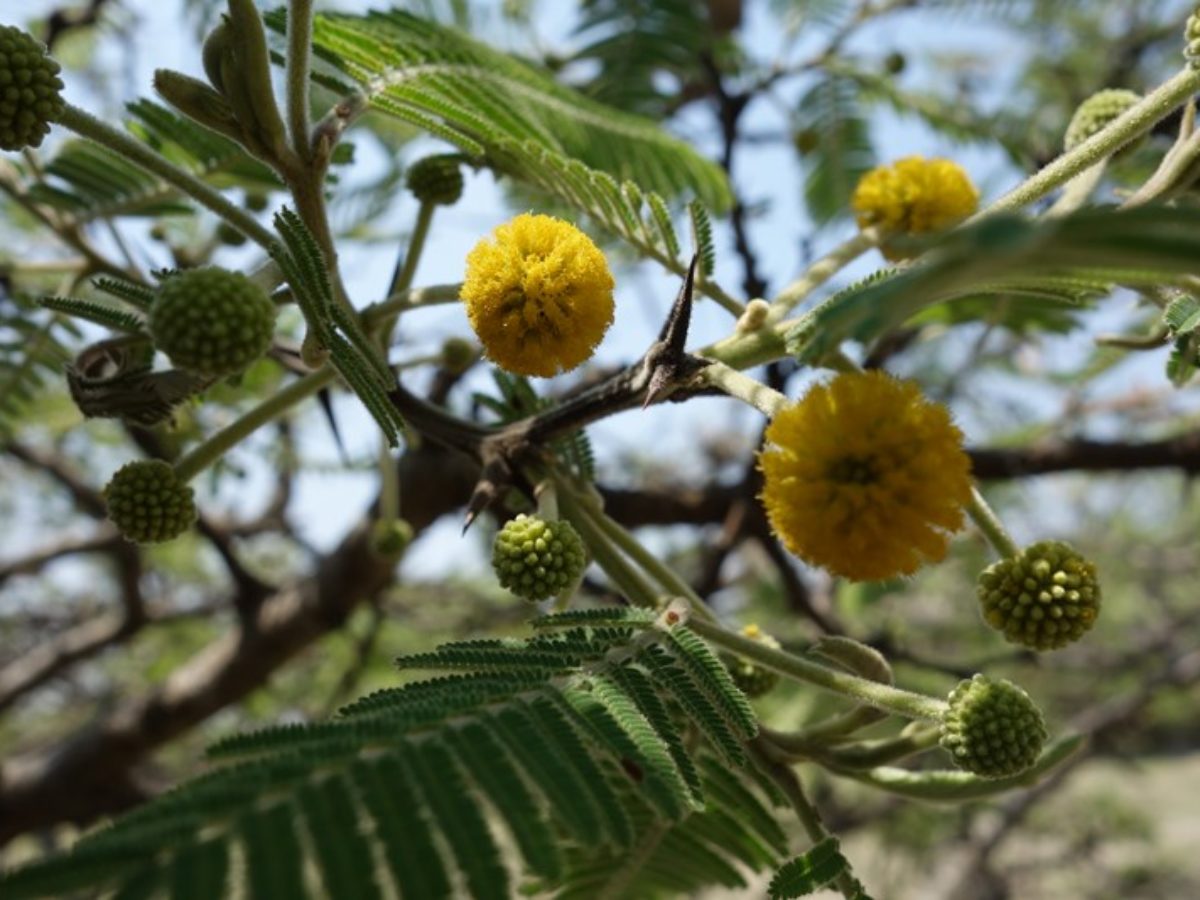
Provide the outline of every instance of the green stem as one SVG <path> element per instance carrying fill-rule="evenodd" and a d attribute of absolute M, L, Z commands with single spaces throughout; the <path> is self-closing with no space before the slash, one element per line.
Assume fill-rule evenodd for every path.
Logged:
<path fill-rule="evenodd" d="M 896 761 L 925 751 L 937 745 L 939 738 L 939 729 L 934 726 L 925 726 L 891 738 L 834 746 L 813 739 L 808 732 L 781 732 L 762 726 L 760 730 L 765 739 L 782 754 L 797 760 L 810 759 L 831 768 L 865 769 Z"/>
<path fill-rule="evenodd" d="M 1069 152 L 1062 155 L 968 221 L 972 222 L 991 214 L 1023 208 L 1112 154 L 1126 144 L 1148 131 L 1200 88 L 1200 72 L 1188 67 L 1165 82 L 1101 131 Z"/>
<path fill-rule="evenodd" d="M 561 511 L 566 519 L 576 527 L 593 557 L 623 595 L 635 605 L 651 609 L 658 608 L 660 596 L 644 575 L 628 562 L 621 553 L 585 512 L 583 506 L 574 499 L 569 492 L 563 491 L 558 498 Z"/>
<path fill-rule="evenodd" d="M 758 747 L 751 746 L 751 751 L 758 765 L 776 784 L 787 798 L 812 843 L 817 845 L 831 836 L 823 823 L 817 810 L 808 799 L 798 776 L 789 766 L 771 758 Z M 864 896 L 862 887 L 847 867 L 833 881 L 846 900 L 852 900 Z"/>
<path fill-rule="evenodd" d="M 290 135 L 293 150 L 304 164 L 310 163 L 312 156 L 310 113 L 310 72 L 313 14 L 313 0 L 290 0 L 287 20 L 286 97 Z"/>
<path fill-rule="evenodd" d="M 379 519 L 385 522 L 393 522 L 399 518 L 400 510 L 400 485 L 397 461 L 392 457 L 391 450 L 386 439 L 382 435 L 379 444 L 380 488 L 379 511 Z"/>
<path fill-rule="evenodd" d="M 882 236 L 881 229 L 872 227 L 861 231 L 809 266 L 802 276 L 782 290 L 772 302 L 768 322 L 773 325 L 816 289 L 844 267 L 868 250 L 880 243 Z"/>
<path fill-rule="evenodd" d="M 419 207 L 415 224 L 402 263 L 396 267 L 387 295 L 391 298 L 402 292 L 406 292 L 411 285 L 419 261 L 423 251 L 437 204 L 422 201 Z M 377 325 L 380 342 L 385 346 L 390 343 L 392 330 L 402 310 L 378 316 L 379 307 L 375 307 Z"/>
<path fill-rule="evenodd" d="M 576 496 L 582 515 L 587 516 L 603 538 L 611 542 L 617 551 L 626 555 L 654 580 L 665 593 L 688 600 L 696 614 L 715 622 L 715 618 L 702 599 L 683 578 L 644 547 L 634 535 L 606 514 L 594 501 Z"/>
<path fill-rule="evenodd" d="M 958 803 L 984 798 L 1038 783 L 1045 774 L 1067 761 L 1086 746 L 1086 738 L 1081 735 L 1073 735 L 1061 739 L 1050 745 L 1031 768 L 1017 775 L 998 779 L 985 778 L 966 772 L 954 770 L 920 771 L 885 766 L 864 770 L 834 769 L 834 773 L 894 794 L 923 801 Z"/>
<path fill-rule="evenodd" d="M 228 200 L 220 193 L 189 173 L 173 165 L 146 145 L 68 103 L 57 122 L 83 137 L 92 140 L 167 182 L 219 216 L 265 249 L 269 249 L 276 241 L 274 234 L 259 223 L 251 216 Z"/>
<path fill-rule="evenodd" d="M 175 470 L 180 479 L 187 481 L 193 478 L 260 427 L 274 420 L 286 411 L 333 381 L 337 373 L 330 367 L 325 367 L 300 378 L 266 399 L 233 422 L 190 450 L 175 463 Z"/>
<path fill-rule="evenodd" d="M 785 395 L 721 362 L 714 362 L 701 371 L 700 380 L 757 409 L 769 418 L 773 418 L 783 406 L 789 402 Z"/>
<path fill-rule="evenodd" d="M 785 336 L 801 319 L 796 318 L 765 327 L 749 333 L 733 335 L 699 350 L 698 355 L 722 362 L 736 369 L 742 370 L 780 358 L 788 354 Z"/>
<path fill-rule="evenodd" d="M 1020 553 L 1020 549 L 1005 529 L 1002 522 L 978 490 L 973 485 L 971 498 L 966 508 L 970 517 L 988 541 L 1001 557 L 1006 558 L 1015 557 Z"/>
<path fill-rule="evenodd" d="M 1047 212 L 1046 217 L 1055 217 L 1065 215 L 1078 209 L 1084 205 L 1101 182 L 1107 168 L 1107 160 L 1103 160 L 1075 176 L 1068 182 L 1062 193 Z"/>
<path fill-rule="evenodd" d="M 458 302 L 462 284 L 455 283 L 403 290 L 390 296 L 386 300 L 367 307 L 363 312 L 364 327 L 369 330 L 377 327 L 380 322 L 390 316 L 421 307 Z"/>
<path fill-rule="evenodd" d="M 538 484 L 534 491 L 537 505 L 537 515 L 547 521 L 554 521 L 560 518 L 559 514 L 556 484 L 552 479 L 545 479 Z"/>
<path fill-rule="evenodd" d="M 795 680 L 807 683 L 906 718 L 939 722 L 948 708 L 943 700 L 928 697 L 832 669 L 802 657 L 769 647 L 704 620 L 694 618 L 689 620 L 688 627 L 711 643 Z"/>
<path fill-rule="evenodd" d="M 402 265 L 397 268 L 388 291 L 389 297 L 408 290 L 412 283 L 416 268 L 422 254 L 437 203 L 422 202 L 418 210 L 417 217 Z"/>

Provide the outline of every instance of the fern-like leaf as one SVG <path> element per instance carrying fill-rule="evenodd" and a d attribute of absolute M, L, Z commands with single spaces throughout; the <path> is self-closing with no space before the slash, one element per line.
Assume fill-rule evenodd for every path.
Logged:
<path fill-rule="evenodd" d="M 512 893 L 510 858 L 539 878 L 581 883 L 625 867 L 634 884 L 741 883 L 739 863 L 757 869 L 777 863 L 781 847 L 761 818 L 762 802 L 726 768 L 702 760 L 712 743 L 711 724 L 744 737 L 749 728 L 725 723 L 745 701 L 713 667 L 721 667 L 705 644 L 682 625 L 668 630 L 643 611 L 606 610 L 544 618 L 538 632 L 525 641 L 478 641 L 439 648 L 429 662 L 479 665 L 455 676 L 428 679 L 368 696 L 321 725 L 280 727 L 229 739 L 212 749 L 215 768 L 80 841 L 71 852 L 0 875 L 0 894 L 8 900 L 100 890 L 126 896 L 165 890 L 173 896 L 222 896 L 238 889 L 256 897 L 374 898 L 387 896 L 507 898 Z M 657 677 L 663 664 L 680 674 L 674 680 Z M 697 736 L 695 745 L 681 741 L 685 732 Z M 640 843 L 651 835 L 650 853 Z"/>
<path fill-rule="evenodd" d="M 27 196 L 35 203 L 56 209 L 66 225 L 82 225 L 100 219 L 122 216 L 159 216 L 189 212 L 192 208 L 173 187 L 105 148 L 86 140 L 68 141 L 46 165 L 43 178 L 31 176 Z M 192 174 L 219 187 L 236 185 L 251 188 L 268 189 L 280 186 L 270 169 L 247 154 L 233 141 L 202 128 L 194 122 L 152 102 L 141 99 L 127 106 L 130 118 L 126 125 L 135 136 Z"/>
<path fill-rule="evenodd" d="M 904 271 L 881 273 L 826 300 L 788 335 L 788 349 L 806 359 L 818 359 L 844 340 L 868 341 L 895 328 L 927 308 L 953 299 L 1012 290 L 1038 294 L 1058 303 L 1065 296 L 1083 300 L 1106 293 L 1114 283 L 1163 286 L 1200 272 L 1200 211 L 1185 208 L 1143 207 L 1128 210 L 1092 209 L 1047 222 L 1031 222 L 1015 216 L 996 215 L 937 240 L 923 262 Z"/>
<path fill-rule="evenodd" d="M 0 434 L 7 432 L 23 413 L 28 410 L 43 388 L 58 377 L 73 356 L 69 346 L 80 336 L 77 330 L 63 315 L 39 311 L 33 301 L 22 295 L 6 295 L 0 291 Z"/>
<path fill-rule="evenodd" d="M 812 849 L 788 862 L 776 873 L 769 886 L 769 896 L 775 900 L 788 900 L 814 893 L 847 871 L 849 866 L 841 853 L 838 839 L 830 837 L 815 845 Z"/>
<path fill-rule="evenodd" d="M 323 81 L 377 109 L 434 133 L 499 170 L 525 180 L 542 164 L 538 149 L 561 160 L 573 159 L 621 180 L 627 179 L 670 197 L 690 192 L 717 211 L 729 208 L 730 192 L 721 169 L 653 123 L 600 104 L 556 82 L 548 73 L 477 42 L 462 33 L 398 10 L 357 16 L 328 14 L 316 17 L 313 33 L 314 51 L 348 82 L 327 74 Z M 286 17 L 280 12 L 267 16 L 269 26 L 284 30 Z"/>
<path fill-rule="evenodd" d="M 390 445 L 396 445 L 403 420 L 387 393 L 395 387 L 394 376 L 378 349 L 363 329 L 357 315 L 336 300 L 331 280 L 318 243 L 299 216 L 290 209 L 282 209 L 275 217 L 275 226 L 283 240 L 272 247 L 271 254 L 290 286 L 313 337 L 329 352 L 332 363 L 378 424 Z"/>
<path fill-rule="evenodd" d="M 796 134 L 803 136 L 807 151 L 804 193 L 809 215 L 818 223 L 824 223 L 846 213 L 854 189 L 860 179 L 875 163 L 868 123 L 862 116 L 856 84 L 849 79 L 832 74 L 815 83 L 801 98 L 796 111 Z"/>

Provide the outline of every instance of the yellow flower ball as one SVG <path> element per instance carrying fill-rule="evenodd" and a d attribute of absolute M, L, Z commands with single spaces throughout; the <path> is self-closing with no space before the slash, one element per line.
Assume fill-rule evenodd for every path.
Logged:
<path fill-rule="evenodd" d="M 590 357 L 614 318 L 613 279 L 603 252 L 582 232 L 569 223 L 547 215 L 522 214 L 495 229 L 491 239 L 481 240 L 468 255 L 466 277 L 461 293 L 471 325 L 490 359 L 501 368 L 517 374 L 547 377 L 575 368 Z"/>
<path fill-rule="evenodd" d="M 766 447 L 758 457 L 765 484 L 760 495 L 773 530 L 793 554 L 832 573 L 857 581 L 879 580 L 914 573 L 921 565 L 944 558 L 951 534 L 963 526 L 963 508 L 971 497 L 970 461 L 962 446 L 963 437 L 944 406 L 925 400 L 916 384 L 876 371 L 840 374 L 828 383 L 813 387 L 802 399 L 781 409 L 766 431 Z"/>
<path fill-rule="evenodd" d="M 878 167 L 869 172 L 859 181 L 852 198 L 852 204 L 860 229 L 879 225 L 887 232 L 910 235 L 941 231 L 954 225 L 976 212 L 980 195 L 963 169 L 954 162 L 944 159 L 927 160 L 917 155 L 899 160 L 891 165 Z M 882 249 L 887 258 L 895 260 L 904 255 L 885 245 Z"/>

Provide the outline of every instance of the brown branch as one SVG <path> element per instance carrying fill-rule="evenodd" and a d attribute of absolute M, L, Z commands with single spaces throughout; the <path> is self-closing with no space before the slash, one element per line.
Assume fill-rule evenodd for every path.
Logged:
<path fill-rule="evenodd" d="M 107 614 L 76 625 L 48 640 L 38 644 L 0 669 L 0 712 L 4 711 L 24 696 L 45 684 L 75 664 L 93 657 L 110 647 L 125 642 L 144 627 L 185 618 L 211 615 L 216 609 L 207 607 L 191 608 L 184 612 L 148 614 L 140 619 L 131 619 L 123 614 Z"/>
<path fill-rule="evenodd" d="M 978 449 L 971 451 L 974 474 L 981 479 L 1006 479 L 1068 471 L 1126 471 L 1159 468 L 1177 468 L 1188 473 L 1200 472 L 1200 432 L 1193 432 L 1166 439 L 1138 443 L 1126 442 L 1104 442 L 1082 439 L 1058 440 L 1021 448 Z"/>
<path fill-rule="evenodd" d="M 31 467 L 48 475 L 68 491 L 76 505 L 83 511 L 95 518 L 102 519 L 106 518 L 107 510 L 102 493 L 90 485 L 79 476 L 67 461 L 51 452 L 14 441 L 8 441 L 3 446 L 3 451 Z"/>
<path fill-rule="evenodd" d="M 24 575 L 34 575 L 50 564 L 65 557 L 82 554 L 97 553 L 111 553 L 121 538 L 113 527 L 106 527 L 95 533 L 81 537 L 74 537 L 61 540 L 33 551 L 22 557 L 0 564 L 0 586 L 13 577 Z"/>
<path fill-rule="evenodd" d="M 262 686 L 278 668 L 339 626 L 359 603 L 376 595 L 393 581 L 394 564 L 370 551 L 369 518 L 365 518 L 332 553 L 323 559 L 314 577 L 276 591 L 262 603 L 254 617 L 202 649 L 158 687 L 120 700 L 112 710 L 49 750 L 40 747 L 10 758 L 0 768 L 0 845 L 22 833 L 64 822 L 87 823 L 99 816 L 120 812 L 143 799 L 133 776 L 134 768 L 157 748 Z M 464 504 L 470 491 L 470 482 L 444 452 L 424 446 L 403 456 L 400 467 L 404 515 L 418 532 L 442 515 Z"/>

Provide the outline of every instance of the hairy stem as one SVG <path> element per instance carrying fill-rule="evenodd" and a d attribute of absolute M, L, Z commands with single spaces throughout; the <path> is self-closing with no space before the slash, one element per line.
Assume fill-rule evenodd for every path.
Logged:
<path fill-rule="evenodd" d="M 863 253 L 880 243 L 882 232 L 878 227 L 872 227 L 860 231 L 811 265 L 802 276 L 783 289 L 772 301 L 767 323 L 773 324 L 789 312 L 814 290 Z"/>
<path fill-rule="evenodd" d="M 773 648 L 702 619 L 692 618 L 687 625 L 711 643 L 795 680 L 807 683 L 909 719 L 940 721 L 949 707 L 945 702 L 836 670 L 797 655 Z"/>
<path fill-rule="evenodd" d="M 788 401 L 786 396 L 770 387 L 721 362 L 715 362 L 703 369 L 699 377 L 702 383 L 715 387 L 729 395 L 744 402 L 758 410 L 769 418 L 773 418 Z"/>
<path fill-rule="evenodd" d="M 968 223 L 994 213 L 1020 209 L 1039 199 L 1060 185 L 1068 181 L 1151 129 L 1159 121 L 1184 102 L 1200 88 L 1200 72 L 1189 67 L 1169 79 L 1102 130 L 1069 152 L 1064 154 L 970 219 Z"/>
<path fill-rule="evenodd" d="M 558 497 L 561 513 L 576 527 L 587 546 L 593 558 L 625 597 L 636 606 L 652 609 L 657 608 L 660 595 L 641 572 L 634 567 L 629 562 L 585 512 L 583 505 L 579 503 L 566 491 Z"/>
<path fill-rule="evenodd" d="M 1020 549 L 1008 533 L 1000 519 L 976 487 L 972 487 L 972 496 L 966 508 L 969 516 L 995 550 L 1004 558 L 1015 557 L 1020 553 Z"/>
<path fill-rule="evenodd" d="M 604 538 L 610 541 L 617 551 L 625 554 L 637 564 L 648 575 L 656 581 L 664 592 L 684 598 L 690 602 L 694 611 L 708 620 L 716 621 L 707 606 L 686 581 L 648 550 L 626 529 L 606 514 L 595 504 L 584 500 L 580 503 L 584 515 L 590 515 L 592 522 Z"/>

